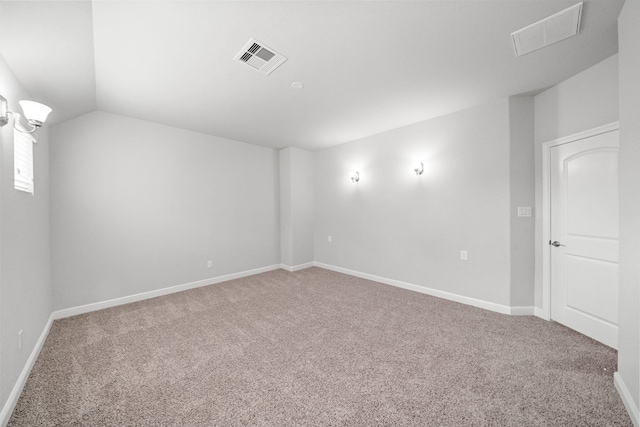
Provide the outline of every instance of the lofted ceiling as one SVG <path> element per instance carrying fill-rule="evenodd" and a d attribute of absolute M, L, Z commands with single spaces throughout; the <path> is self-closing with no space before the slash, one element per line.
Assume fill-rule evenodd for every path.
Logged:
<path fill-rule="evenodd" d="M 577 3 L 573 1 L 551 0 L 327 1 L 102 1 L 0 1 L 0 52 L 34 100 L 51 105 L 53 125 L 95 110 L 99 110 L 269 147 L 293 146 L 313 150 L 332 146 L 508 96 L 539 91 L 568 78 L 617 52 L 617 18 L 624 0 L 585 0 L 580 34 L 538 51 L 516 58 L 510 33 Z M 252 37 L 289 58 L 271 74 L 266 76 L 233 58 Z M 296 80 L 304 84 L 303 90 L 290 87 Z"/>

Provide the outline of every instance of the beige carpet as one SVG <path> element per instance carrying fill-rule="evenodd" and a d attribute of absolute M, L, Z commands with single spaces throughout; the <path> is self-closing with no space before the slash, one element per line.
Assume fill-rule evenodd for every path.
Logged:
<path fill-rule="evenodd" d="M 617 352 L 560 325 L 531 317 L 506 316 L 317 268 L 292 273 L 279 270 L 154 299 L 55 321 L 12 417 L 9 426 L 287 426 L 291 425 L 332 426 L 632 426 L 613 384 Z"/>

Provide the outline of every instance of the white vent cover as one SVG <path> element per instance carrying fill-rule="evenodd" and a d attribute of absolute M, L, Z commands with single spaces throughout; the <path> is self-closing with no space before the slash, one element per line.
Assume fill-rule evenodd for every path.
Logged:
<path fill-rule="evenodd" d="M 234 59 L 247 64 L 253 68 L 268 75 L 285 62 L 287 58 L 264 44 L 252 38 L 246 44 L 236 56 Z"/>
<path fill-rule="evenodd" d="M 520 56 L 560 41 L 579 33 L 581 17 L 583 3 L 581 2 L 544 19 L 512 33 L 512 37 L 514 45 L 516 56 Z"/>

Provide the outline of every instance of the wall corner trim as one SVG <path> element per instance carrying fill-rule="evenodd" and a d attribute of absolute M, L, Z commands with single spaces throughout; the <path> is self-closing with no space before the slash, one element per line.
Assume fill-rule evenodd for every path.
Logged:
<path fill-rule="evenodd" d="M 316 264 L 313 262 L 310 262 L 302 264 L 292 266 L 285 264 L 280 264 L 280 268 L 285 270 L 289 272 L 294 272 L 308 268 L 312 267 Z"/>
<path fill-rule="evenodd" d="M 629 415 L 635 427 L 640 427 L 640 419 L 638 407 L 636 405 L 633 398 L 620 374 L 618 372 L 614 372 L 614 383 L 615 387 L 618 392 Z"/>
<path fill-rule="evenodd" d="M 52 325 L 54 319 L 52 314 L 51 314 L 40 335 L 20 374 L 9 395 L 5 404 L 0 413 L 0 426 L 6 426 L 9 421 L 17 403 L 31 371 L 40 353 Z"/>
<path fill-rule="evenodd" d="M 476 307 L 503 314 L 514 315 L 534 315 L 534 307 L 512 307 L 461 295 L 435 289 L 374 275 L 318 262 L 313 262 L 314 266 L 341 273 L 385 284 L 417 292 L 460 303 Z"/>

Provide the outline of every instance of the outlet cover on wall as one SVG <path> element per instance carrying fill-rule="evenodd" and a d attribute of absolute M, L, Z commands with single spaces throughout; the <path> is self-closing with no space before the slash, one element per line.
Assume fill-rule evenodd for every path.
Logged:
<path fill-rule="evenodd" d="M 460 259 L 462 260 L 466 260 L 468 259 L 468 255 L 466 250 L 461 250 L 460 253 Z"/>
<path fill-rule="evenodd" d="M 207 261 L 207 268 L 211 268 L 213 267 L 213 263 L 212 260 L 208 260 L 210 261 Z"/>

